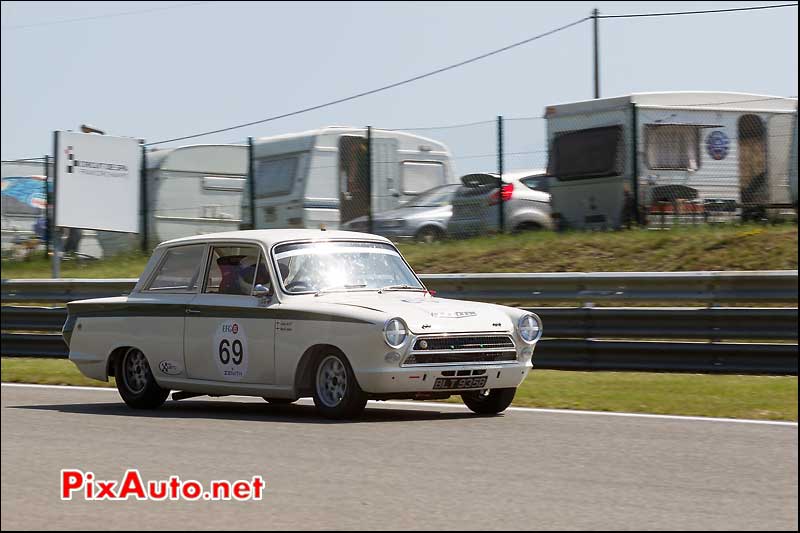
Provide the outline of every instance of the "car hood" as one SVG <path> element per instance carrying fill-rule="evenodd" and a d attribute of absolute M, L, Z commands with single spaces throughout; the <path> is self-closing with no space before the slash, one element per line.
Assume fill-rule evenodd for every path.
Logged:
<path fill-rule="evenodd" d="M 491 304 L 433 297 L 426 293 L 407 291 L 387 291 L 380 293 L 369 291 L 356 291 L 345 293 L 329 293 L 314 297 L 321 303 L 337 306 L 356 307 L 384 313 L 386 319 L 398 317 L 404 320 L 414 334 L 480 332 L 496 331 L 512 332 L 514 327 L 512 319 L 502 306 Z"/>

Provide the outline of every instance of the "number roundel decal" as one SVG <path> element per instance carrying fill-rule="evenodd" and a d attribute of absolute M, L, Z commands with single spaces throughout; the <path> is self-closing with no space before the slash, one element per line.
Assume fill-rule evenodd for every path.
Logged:
<path fill-rule="evenodd" d="M 241 324 L 234 320 L 227 320 L 220 323 L 213 341 L 211 354 L 224 380 L 239 381 L 246 375 L 248 363 L 248 350 L 246 334 Z"/>

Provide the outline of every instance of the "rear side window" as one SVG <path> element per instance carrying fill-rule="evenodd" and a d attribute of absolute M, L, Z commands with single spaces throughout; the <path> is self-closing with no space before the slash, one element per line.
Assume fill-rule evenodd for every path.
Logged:
<path fill-rule="evenodd" d="M 560 180 L 574 180 L 594 178 L 616 176 L 621 174 L 621 168 L 622 126 L 611 126 L 581 130 L 557 134 L 553 141 L 549 165 L 548 174 L 555 176 Z"/>
<path fill-rule="evenodd" d="M 410 195 L 415 195 L 432 188 L 445 184 L 445 174 L 444 165 L 440 162 L 427 162 L 405 161 L 401 165 L 401 173 L 402 193 Z"/>
<path fill-rule="evenodd" d="M 545 192 L 549 192 L 549 181 L 548 177 L 544 176 L 530 176 L 532 177 L 527 177 L 520 180 L 524 185 L 533 190 Z"/>
<path fill-rule="evenodd" d="M 200 244 L 183 246 L 172 248 L 167 251 L 150 283 L 144 290 L 166 292 L 194 292 L 197 287 L 205 245 Z"/>
<path fill-rule="evenodd" d="M 257 161 L 255 176 L 255 196 L 259 198 L 289 194 L 292 189 L 296 173 L 298 157 L 289 157 L 278 159 L 264 159 Z"/>

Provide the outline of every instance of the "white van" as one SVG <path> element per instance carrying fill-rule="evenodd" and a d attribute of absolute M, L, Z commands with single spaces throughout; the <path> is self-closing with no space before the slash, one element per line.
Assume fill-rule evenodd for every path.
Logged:
<path fill-rule="evenodd" d="M 442 143 L 423 137 L 403 132 L 373 129 L 371 156 L 371 196 L 370 191 L 366 128 L 340 127 L 327 127 L 322 129 L 253 140 L 255 220 L 251 219 L 249 193 L 243 195 L 242 228 L 317 228 L 323 225 L 331 229 L 368 213 L 371 205 L 373 214 L 394 208 L 430 188 L 456 182 L 449 151 Z"/>
<path fill-rule="evenodd" d="M 797 99 L 740 93 L 712 92 L 664 92 L 637 94 L 550 106 L 546 107 L 547 132 L 553 215 L 560 227 L 585 228 L 616 228 L 636 218 L 653 221 L 666 213 L 706 217 L 726 214 L 732 217 L 770 208 L 786 208 L 792 205 L 790 186 L 792 129 L 796 127 Z"/>

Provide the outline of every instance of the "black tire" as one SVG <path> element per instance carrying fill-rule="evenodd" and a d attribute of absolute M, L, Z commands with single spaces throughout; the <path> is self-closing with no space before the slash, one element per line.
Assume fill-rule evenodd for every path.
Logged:
<path fill-rule="evenodd" d="M 127 405 L 135 409 L 154 409 L 160 407 L 168 397 L 170 390 L 161 388 L 156 382 L 146 358 L 142 352 L 136 348 L 129 348 L 125 353 L 115 360 L 115 375 L 117 388 L 121 397 Z"/>
<path fill-rule="evenodd" d="M 415 240 L 418 242 L 431 244 L 431 243 L 442 240 L 443 236 L 443 232 L 439 229 L 432 226 L 428 226 L 424 227 L 417 232 Z"/>
<path fill-rule="evenodd" d="M 536 231 L 540 231 L 544 228 L 539 224 L 532 222 L 526 222 L 517 226 L 513 231 L 513 233 L 531 232 Z"/>
<path fill-rule="evenodd" d="M 501 389 L 495 389 L 465 393 L 461 395 L 463 401 L 467 406 L 471 410 L 477 414 L 486 415 L 491 415 L 500 413 L 509 407 L 513 400 L 516 392 L 516 388 L 503 388 Z"/>
<path fill-rule="evenodd" d="M 274 405 L 286 405 L 294 403 L 296 401 L 295 399 L 277 398 L 262 397 L 267 403 Z"/>
<path fill-rule="evenodd" d="M 367 394 L 362 391 L 357 382 L 351 367 L 345 356 L 339 352 L 333 351 L 325 351 L 316 361 L 312 377 L 313 399 L 318 412 L 326 418 L 335 419 L 350 419 L 358 417 L 363 411 L 368 399 Z"/>

